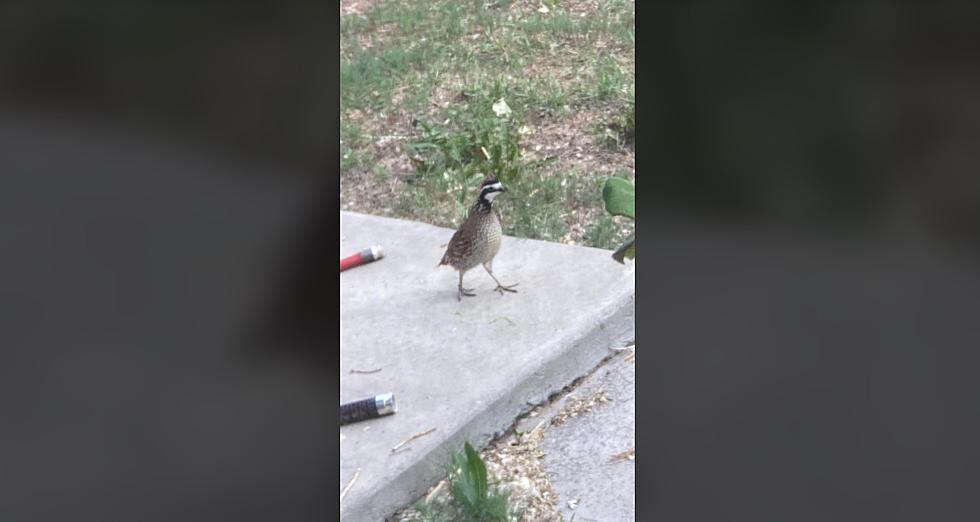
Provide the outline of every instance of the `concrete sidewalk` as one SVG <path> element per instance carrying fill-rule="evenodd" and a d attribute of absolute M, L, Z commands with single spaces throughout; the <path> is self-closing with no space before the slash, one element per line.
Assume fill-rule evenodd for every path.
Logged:
<path fill-rule="evenodd" d="M 558 508 L 565 519 L 585 522 L 630 522 L 635 520 L 635 466 L 632 451 L 635 447 L 635 364 L 629 356 L 636 353 L 626 349 L 594 373 L 561 401 L 565 405 L 574 401 L 589 402 L 596 396 L 603 398 L 589 411 L 566 420 L 561 425 L 552 427 L 546 433 L 541 447 L 545 453 L 544 466 L 559 497 Z"/>
<path fill-rule="evenodd" d="M 445 474 L 450 454 L 469 441 L 479 448 L 511 424 L 517 416 L 594 368 L 611 348 L 634 338 L 634 285 L 632 265 L 622 266 L 611 259 L 609 251 L 506 237 L 494 265 L 495 275 L 505 284 L 520 283 L 517 294 L 500 295 L 492 291 L 494 283 L 482 269 L 468 273 L 465 284 L 476 289 L 477 296 L 456 301 L 457 273 L 437 264 L 453 231 L 423 224 L 344 212 L 341 216 L 342 256 L 378 243 L 384 245 L 385 259 L 341 273 L 341 401 L 351 401 L 390 391 L 396 394 L 399 411 L 394 415 L 341 428 L 341 487 L 352 483 L 342 502 L 341 518 L 346 521 L 379 521 L 418 498 Z M 393 448 L 417 434 L 429 432 L 393 452 Z"/>

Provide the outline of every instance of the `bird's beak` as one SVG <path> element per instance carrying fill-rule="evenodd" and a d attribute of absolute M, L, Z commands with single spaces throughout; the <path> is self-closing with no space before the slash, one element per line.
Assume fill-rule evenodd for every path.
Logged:
<path fill-rule="evenodd" d="M 507 192 L 508 190 L 505 186 L 501 186 L 501 192 Z"/>

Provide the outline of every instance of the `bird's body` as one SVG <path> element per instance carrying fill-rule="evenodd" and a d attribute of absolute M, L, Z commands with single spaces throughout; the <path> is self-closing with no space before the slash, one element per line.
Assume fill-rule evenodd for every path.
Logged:
<path fill-rule="evenodd" d="M 506 190 L 496 178 L 488 178 L 481 186 L 481 191 L 466 220 L 452 237 L 440 264 L 451 266 L 460 273 L 458 298 L 475 295 L 471 290 L 462 288 L 462 278 L 467 271 L 482 264 L 498 285 L 497 289 L 502 295 L 504 291 L 517 292 L 510 287 L 501 285 L 492 274 L 492 261 L 499 251 L 502 239 L 502 229 L 499 218 L 492 204 L 495 197 Z"/>
<path fill-rule="evenodd" d="M 464 223 L 451 239 L 441 264 L 448 265 L 456 269 L 465 271 L 476 267 L 482 263 L 490 261 L 495 257 L 500 247 L 502 235 L 502 228 L 496 210 L 489 208 L 474 208 Z"/>

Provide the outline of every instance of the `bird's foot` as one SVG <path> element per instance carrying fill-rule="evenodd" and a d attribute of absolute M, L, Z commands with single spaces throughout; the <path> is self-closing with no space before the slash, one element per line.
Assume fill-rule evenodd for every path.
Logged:
<path fill-rule="evenodd" d="M 474 294 L 474 289 L 467 289 L 460 287 L 459 290 L 458 296 L 458 300 L 461 301 L 463 296 L 476 296 L 475 292 Z"/>
<path fill-rule="evenodd" d="M 502 285 L 498 283 L 498 286 L 494 290 L 502 295 L 506 292 L 517 293 L 518 291 L 514 287 L 520 283 L 516 283 L 508 286 Z"/>

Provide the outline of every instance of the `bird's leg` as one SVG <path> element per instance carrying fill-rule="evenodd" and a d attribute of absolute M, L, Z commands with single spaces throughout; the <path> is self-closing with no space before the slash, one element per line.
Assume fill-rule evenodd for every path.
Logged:
<path fill-rule="evenodd" d="M 483 265 L 485 269 L 491 277 L 497 283 L 497 287 L 494 289 L 498 291 L 502 296 L 504 291 L 508 292 L 517 293 L 517 291 L 513 287 L 517 286 L 519 283 L 507 286 L 501 284 L 492 273 L 491 267 L 491 263 L 484 263 Z"/>
<path fill-rule="evenodd" d="M 458 298 L 459 302 L 462 300 L 462 296 L 473 296 L 477 295 L 473 292 L 473 289 L 467 289 L 463 288 L 463 276 L 464 272 L 460 270 L 459 275 Z"/>

